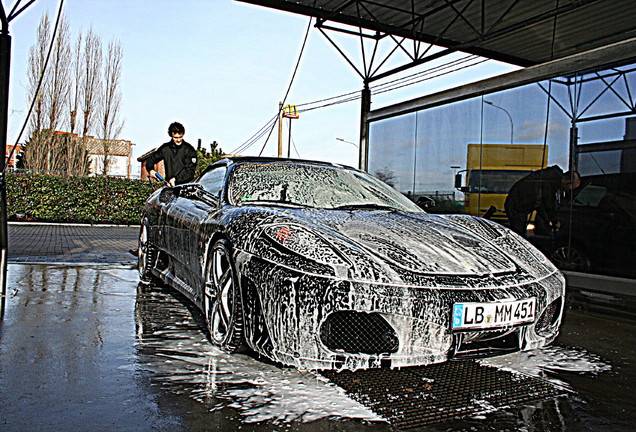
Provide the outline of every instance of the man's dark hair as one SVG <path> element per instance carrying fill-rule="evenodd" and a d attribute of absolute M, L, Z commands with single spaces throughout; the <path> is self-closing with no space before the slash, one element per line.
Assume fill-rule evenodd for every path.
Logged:
<path fill-rule="evenodd" d="M 174 133 L 181 134 L 185 134 L 185 129 L 183 125 L 178 122 L 174 122 L 169 126 L 168 131 L 169 135 L 176 134 Z"/>
<path fill-rule="evenodd" d="M 568 171 L 563 174 L 562 183 L 563 186 L 568 186 L 572 188 L 577 188 L 579 187 L 581 183 L 581 179 L 580 174 L 576 171 Z"/>

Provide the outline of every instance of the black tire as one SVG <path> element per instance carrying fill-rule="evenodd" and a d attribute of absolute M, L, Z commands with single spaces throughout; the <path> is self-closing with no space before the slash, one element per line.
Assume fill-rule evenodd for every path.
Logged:
<path fill-rule="evenodd" d="M 552 252 L 550 258 L 553 263 L 559 268 L 563 270 L 585 272 L 590 270 L 590 261 L 588 255 L 580 248 L 574 245 L 563 244 L 556 247 Z"/>
<path fill-rule="evenodd" d="M 229 242 L 223 239 L 217 241 L 212 248 L 208 262 L 203 306 L 207 325 L 212 343 L 228 353 L 244 352 L 246 348 L 244 340 L 243 326 L 244 322 L 241 295 L 235 267 L 230 252 Z"/>
<path fill-rule="evenodd" d="M 149 285 L 157 282 L 157 279 L 152 275 L 152 271 L 156 262 L 157 250 L 148 240 L 148 228 L 146 223 L 142 223 L 138 240 L 138 246 L 137 250 L 138 260 L 138 269 L 140 282 L 145 285 Z"/>

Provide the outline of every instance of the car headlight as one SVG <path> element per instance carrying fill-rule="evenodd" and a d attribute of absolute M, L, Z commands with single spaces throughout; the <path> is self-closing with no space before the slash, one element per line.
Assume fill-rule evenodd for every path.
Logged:
<path fill-rule="evenodd" d="M 280 247 L 311 260 L 324 264 L 341 266 L 348 263 L 339 254 L 335 252 L 332 246 L 322 237 L 301 226 L 290 224 L 276 224 L 265 228 L 263 232 L 267 237 Z"/>

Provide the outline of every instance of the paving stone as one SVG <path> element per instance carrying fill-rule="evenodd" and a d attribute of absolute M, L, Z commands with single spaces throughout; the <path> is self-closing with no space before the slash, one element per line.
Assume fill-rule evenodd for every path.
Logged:
<path fill-rule="evenodd" d="M 108 263 L 127 264 L 136 264 L 136 258 L 129 251 L 137 248 L 138 226 L 104 226 L 94 225 L 9 223 L 8 230 L 8 261 L 15 263 L 38 263 L 42 262 L 77 263 L 93 263 L 104 264 Z"/>

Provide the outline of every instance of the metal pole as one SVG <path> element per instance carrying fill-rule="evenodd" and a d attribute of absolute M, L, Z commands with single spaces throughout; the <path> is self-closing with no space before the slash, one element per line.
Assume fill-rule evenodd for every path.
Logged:
<path fill-rule="evenodd" d="M 290 116 L 289 121 L 289 126 L 288 145 L 288 149 L 287 158 L 290 158 L 291 148 L 291 142 L 292 130 L 291 132 L 292 124 L 292 119 Z"/>
<path fill-rule="evenodd" d="M 359 163 L 359 170 L 368 171 L 368 141 L 369 127 L 367 118 L 371 107 L 371 92 L 367 83 L 365 81 L 365 86 L 361 94 L 361 109 L 360 132 Z"/>
<path fill-rule="evenodd" d="M 11 38 L 9 34 L 8 26 L 8 22 L 3 22 L 2 30 L 0 33 L 0 147 L 5 153 L 3 160 L 3 167 L 6 162 L 7 146 L 8 114 L 9 90 L 10 59 L 11 55 Z M 7 209 L 6 183 L 5 172 L 0 172 L 0 283 L 2 296 L 6 295 L 7 264 L 8 242 Z"/>
<path fill-rule="evenodd" d="M 283 116 L 282 118 L 283 108 L 283 103 L 279 102 L 278 124 L 278 150 L 277 154 L 280 159 L 283 155 L 283 140 L 282 136 L 283 128 L 282 122 Z"/>

